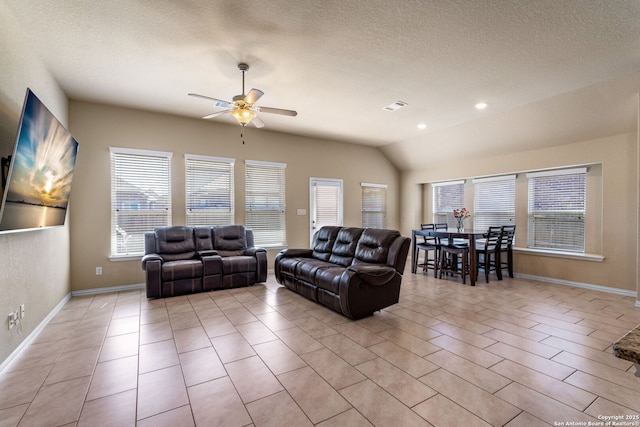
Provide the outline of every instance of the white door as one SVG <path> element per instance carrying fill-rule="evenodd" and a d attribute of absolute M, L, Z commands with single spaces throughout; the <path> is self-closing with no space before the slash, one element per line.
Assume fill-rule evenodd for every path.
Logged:
<path fill-rule="evenodd" d="M 332 225 L 341 226 L 343 221 L 343 181 L 339 179 L 310 178 L 310 236 L 311 242 L 315 232 L 323 226 Z"/>

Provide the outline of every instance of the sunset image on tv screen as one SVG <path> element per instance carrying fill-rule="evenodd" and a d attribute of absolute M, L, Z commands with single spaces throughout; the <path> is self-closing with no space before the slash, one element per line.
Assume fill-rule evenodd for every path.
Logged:
<path fill-rule="evenodd" d="M 78 144 L 72 136 L 32 92 L 28 89 L 9 175 L 0 224 L 0 230 L 11 230 L 35 228 L 63 225 L 65 220 L 74 168 L 77 154 Z"/>

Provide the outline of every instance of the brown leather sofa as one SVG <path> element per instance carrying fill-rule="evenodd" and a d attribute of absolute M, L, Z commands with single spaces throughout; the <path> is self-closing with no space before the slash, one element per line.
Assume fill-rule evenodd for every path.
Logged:
<path fill-rule="evenodd" d="M 288 288 L 312 300 L 353 319 L 369 316 L 374 312 L 398 302 L 402 276 L 411 240 L 394 230 L 366 228 L 348 228 L 328 226 L 322 228 L 315 233 L 311 249 L 285 249 L 276 256 L 274 266 L 276 280 Z"/>
<path fill-rule="evenodd" d="M 156 228 L 153 232 L 145 233 L 145 254 L 142 259 L 142 267 L 145 271 L 147 298 L 168 297 L 206 291 L 239 287 L 266 281 L 267 269 L 267 255 L 264 249 L 254 247 L 253 232 L 241 225 L 207 227 L 203 226 L 172 226 Z"/>

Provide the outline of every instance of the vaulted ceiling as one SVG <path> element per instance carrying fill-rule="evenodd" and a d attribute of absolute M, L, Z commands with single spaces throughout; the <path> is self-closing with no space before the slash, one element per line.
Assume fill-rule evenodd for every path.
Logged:
<path fill-rule="evenodd" d="M 254 87 L 266 92 L 258 105 L 298 110 L 296 118 L 261 113 L 265 127 L 257 132 L 272 130 L 377 146 L 402 170 L 422 169 L 422 159 L 436 151 L 442 160 L 463 154 L 476 157 L 531 149 L 637 130 L 640 83 L 640 0 L 522 0 L 268 0 L 107 1 L 3 0 L 43 61 L 70 99 L 100 102 L 197 118 L 218 110 L 212 102 L 187 96 L 190 91 L 227 100 L 242 92 L 238 62 L 248 62 L 247 90 Z M 397 101 L 407 102 L 408 106 L 392 113 L 382 108 Z M 481 100 L 489 105 L 484 111 L 473 108 Z M 227 115 L 214 119 L 232 124 L 234 119 Z M 428 126 L 423 130 L 416 128 L 420 122 Z"/>

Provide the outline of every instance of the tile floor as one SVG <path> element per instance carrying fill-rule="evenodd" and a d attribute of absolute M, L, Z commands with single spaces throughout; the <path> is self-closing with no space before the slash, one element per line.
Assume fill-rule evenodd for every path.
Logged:
<path fill-rule="evenodd" d="M 634 298 L 515 278 L 464 287 L 459 280 L 436 280 L 429 275 L 405 273 L 400 303 L 354 322 L 278 286 L 271 274 L 266 284 L 245 288 L 149 301 L 141 290 L 72 298 L 14 362 L 0 376 L 0 427 L 13 426 L 312 426 L 528 426 L 599 422 L 598 416 L 626 416 L 640 426 L 640 382 L 631 363 L 613 357 L 610 345 L 640 321 L 640 309 L 634 307 Z"/>

